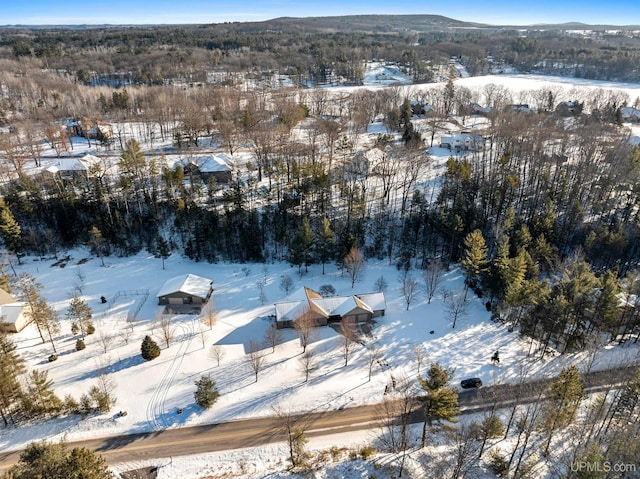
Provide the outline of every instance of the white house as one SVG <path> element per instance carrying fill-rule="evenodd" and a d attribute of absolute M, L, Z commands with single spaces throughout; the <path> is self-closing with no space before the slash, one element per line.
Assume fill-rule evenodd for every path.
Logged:
<path fill-rule="evenodd" d="M 476 151 L 481 150 L 484 144 L 484 139 L 481 135 L 477 135 L 467 132 L 463 132 L 456 134 L 442 137 L 440 143 L 440 147 L 458 151 Z"/>

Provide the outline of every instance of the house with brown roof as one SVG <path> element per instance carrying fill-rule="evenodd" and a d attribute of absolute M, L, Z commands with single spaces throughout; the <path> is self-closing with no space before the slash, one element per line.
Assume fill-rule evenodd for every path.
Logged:
<path fill-rule="evenodd" d="M 330 323 L 345 322 L 355 324 L 367 322 L 373 318 L 383 316 L 387 307 L 383 292 L 376 293 L 360 294 L 349 296 L 332 296 L 324 297 L 319 293 L 306 286 L 291 295 L 288 301 L 275 304 L 276 320 L 276 325 L 278 329 L 293 327 L 297 321 L 304 318 L 312 321 L 315 326 L 324 326 Z"/>

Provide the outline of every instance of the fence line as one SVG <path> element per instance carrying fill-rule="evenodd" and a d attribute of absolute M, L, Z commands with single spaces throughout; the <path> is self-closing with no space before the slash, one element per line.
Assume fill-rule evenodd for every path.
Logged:
<path fill-rule="evenodd" d="M 106 310 L 102 314 L 103 318 L 107 316 L 109 312 L 113 307 L 117 300 L 122 297 L 141 296 L 143 297 L 135 302 L 135 308 L 127 313 L 127 321 L 133 321 L 136 319 L 139 312 L 145 303 L 149 295 L 149 289 L 137 289 L 135 290 L 120 290 L 108 301 Z"/>

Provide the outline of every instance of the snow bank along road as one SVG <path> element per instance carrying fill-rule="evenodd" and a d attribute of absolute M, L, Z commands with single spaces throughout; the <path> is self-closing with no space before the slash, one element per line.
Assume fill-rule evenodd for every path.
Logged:
<path fill-rule="evenodd" d="M 109 464 L 156 458 L 211 452 L 257 446 L 269 443 L 286 441 L 286 434 L 282 427 L 283 420 L 274 416 L 215 424 L 90 440 L 70 443 L 69 447 L 83 447 L 95 450 L 102 454 Z M 365 429 L 374 429 L 379 420 L 379 405 L 368 405 L 325 412 L 304 414 L 296 417 L 308 438 Z M 459 398 L 462 414 L 469 414 L 496 407 L 500 407 L 539 400 L 540 395 L 554 378 L 515 385 L 498 385 L 461 392 Z M 593 392 L 621 384 L 635 373 L 635 367 L 622 367 L 585 374 L 584 381 L 587 391 Z M 0 472 L 19 460 L 20 451 L 0 453 Z M 418 408 L 411 417 L 411 422 L 422 422 L 422 414 Z"/>

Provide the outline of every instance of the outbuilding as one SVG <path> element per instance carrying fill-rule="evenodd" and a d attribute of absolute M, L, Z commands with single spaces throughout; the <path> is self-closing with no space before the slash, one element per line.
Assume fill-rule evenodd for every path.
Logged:
<path fill-rule="evenodd" d="M 213 291 L 213 280 L 193 274 L 184 274 L 186 275 L 177 276 L 166 281 L 160 290 L 157 296 L 160 305 L 191 305 L 202 306 L 208 301 Z"/>

